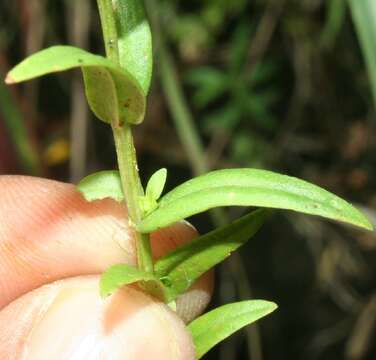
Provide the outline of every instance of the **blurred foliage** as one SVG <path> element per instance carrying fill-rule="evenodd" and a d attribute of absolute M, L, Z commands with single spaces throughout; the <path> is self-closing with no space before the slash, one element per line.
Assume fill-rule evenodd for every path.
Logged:
<path fill-rule="evenodd" d="M 369 79 L 347 2 L 339 0 L 158 0 L 162 35 L 174 59 L 181 84 L 206 149 L 206 158 L 212 168 L 248 166 L 270 168 L 309 180 L 362 205 L 375 222 L 376 196 L 374 186 L 376 182 L 376 119 Z M 255 298 L 271 299 L 280 305 L 279 312 L 260 323 L 264 359 L 336 359 L 363 360 L 376 358 L 375 331 L 376 327 L 375 292 L 376 267 L 375 263 L 376 237 L 306 217 L 276 215 L 242 253 Z M 71 79 L 78 74 L 72 73 L 42 79 L 19 88 L 10 88 L 10 96 L 24 120 L 25 130 L 36 157 L 42 162 L 39 174 L 62 180 L 69 180 L 70 117 L 72 104 Z M 72 27 L 77 26 L 77 34 L 84 32 L 82 23 L 71 15 L 72 0 L 19 0 L 0 3 L 0 73 L 3 77 L 10 67 L 31 52 L 52 44 L 77 44 L 79 36 L 69 35 Z M 187 179 L 191 170 L 171 120 L 171 113 L 161 90 L 157 58 L 147 119 L 136 131 L 136 142 L 143 178 L 147 179 L 157 169 L 164 166 L 169 169 L 168 189 Z M 99 121 L 89 122 L 86 171 L 114 168 L 115 159 L 111 135 Z M 19 157 L 12 128 L 2 105 L 0 113 L 0 146 L 1 172 L 31 173 Z M 208 354 L 208 359 L 248 359 L 245 338 L 240 333 L 221 348 Z M 99 23 L 94 1 L 90 1 L 92 8 L 87 40 L 92 51 L 103 52 Z M 225 273 L 217 287 L 216 304 L 232 301 L 239 295 Z M 193 222 L 203 233 L 212 227 L 208 217 L 196 217 Z M 71 151 L 71 159 L 79 155 Z"/>

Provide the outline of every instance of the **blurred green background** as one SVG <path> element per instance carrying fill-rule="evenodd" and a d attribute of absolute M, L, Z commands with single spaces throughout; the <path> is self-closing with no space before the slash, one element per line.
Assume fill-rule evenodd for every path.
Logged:
<path fill-rule="evenodd" d="M 237 167 L 255 167 L 275 170 L 311 181 L 348 199 L 360 207 L 376 222 L 376 114 L 376 1 L 366 0 L 146 0 L 147 9 L 154 29 L 155 51 L 154 75 L 145 122 L 134 130 L 142 180 L 146 179 L 161 166 L 169 169 L 167 188 L 172 188 L 192 176 L 214 168 Z M 278 302 L 280 309 L 256 325 L 238 333 L 208 354 L 207 359 L 250 359 L 255 360 L 310 359 L 340 359 L 359 360 L 376 358 L 376 236 L 315 218 L 280 211 L 239 254 L 233 256 L 217 272 L 217 285 L 212 307 L 241 298 L 264 298 Z M 70 72 L 47 77 L 15 87 L 7 87 L 0 81 L 0 173 L 33 175 L 74 182 L 95 170 L 115 168 L 116 164 L 110 129 L 100 121 L 96 121 L 87 109 L 79 72 Z M 100 25 L 95 0 L 16 0 L 0 2 L 0 74 L 3 79 L 7 71 L 27 55 L 54 44 L 73 44 L 103 54 Z M 190 219 L 201 233 L 212 229 L 219 218 L 202 215 Z M 226 219 L 237 218 L 243 209 L 226 209 Z"/>

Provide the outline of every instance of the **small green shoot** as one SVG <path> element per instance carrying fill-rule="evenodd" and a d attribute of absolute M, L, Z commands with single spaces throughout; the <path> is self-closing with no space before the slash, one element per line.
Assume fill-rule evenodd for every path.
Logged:
<path fill-rule="evenodd" d="M 167 176 L 167 171 L 164 167 L 153 174 L 150 178 L 146 187 L 145 196 L 140 197 L 141 206 L 145 215 L 147 215 L 153 211 L 158 207 L 158 200 L 161 195 L 163 191 Z"/>
<path fill-rule="evenodd" d="M 146 189 L 146 197 L 153 200 L 158 201 L 163 191 L 166 182 L 167 176 L 167 169 L 163 168 L 155 172 L 150 178 L 147 184 Z"/>

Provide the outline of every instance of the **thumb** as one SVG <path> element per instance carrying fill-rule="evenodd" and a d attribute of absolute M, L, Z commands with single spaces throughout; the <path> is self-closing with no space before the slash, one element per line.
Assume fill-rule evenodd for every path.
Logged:
<path fill-rule="evenodd" d="M 82 275 L 99 274 L 113 264 L 119 263 L 136 264 L 136 252 L 133 233 L 128 225 L 124 206 L 109 199 L 89 203 L 78 193 L 72 185 L 44 179 L 18 176 L 0 176 L 1 197 L 0 205 L 0 309 L 18 297 L 47 283 L 64 278 Z M 203 276 L 184 294 L 177 299 L 178 313 L 187 323 L 203 311 L 209 301 L 212 290 L 212 273 Z M 151 244 L 155 258 L 162 256 L 178 246 L 188 242 L 197 236 L 197 232 L 185 223 L 181 222 L 151 234 Z"/>
<path fill-rule="evenodd" d="M 194 349 L 191 337 L 187 332 L 181 319 L 177 316 L 164 304 L 131 286 L 124 287 L 106 300 L 99 298 L 99 276 L 83 276 L 55 282 L 44 286 L 21 297 L 4 308 L 0 313 L 0 359 L 20 359 L 26 356 L 28 360 L 39 359 L 159 359 L 167 360 L 194 359 Z"/>

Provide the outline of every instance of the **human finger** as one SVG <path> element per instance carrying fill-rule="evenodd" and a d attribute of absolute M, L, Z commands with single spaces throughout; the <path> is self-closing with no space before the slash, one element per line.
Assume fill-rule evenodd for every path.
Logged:
<path fill-rule="evenodd" d="M 164 304 L 132 286 L 124 287 L 105 300 L 100 298 L 98 286 L 99 276 L 86 276 L 62 280 L 46 285 L 22 296 L 0 311 L 0 359 L 26 359 L 30 360 L 49 359 L 118 359 L 189 360 L 194 359 L 194 349 L 192 340 L 184 325 L 183 321 Z"/>
<path fill-rule="evenodd" d="M 91 202 L 85 201 L 72 185 L 44 179 L 18 176 L 2 176 L 0 180 L 3 195 L 0 204 L 0 287 L 1 291 L 0 308 L 26 292 L 58 279 L 80 275 L 101 273 L 112 264 L 119 263 L 136 264 L 134 236 L 128 225 L 124 206 L 109 199 Z M 185 223 L 178 223 L 152 234 L 152 247 L 157 258 L 178 245 L 189 241 L 197 235 L 196 231 Z M 211 275 L 207 275 L 196 283 L 189 292 L 178 300 L 178 312 L 182 311 L 187 322 L 201 312 L 209 301 L 212 285 Z"/>

